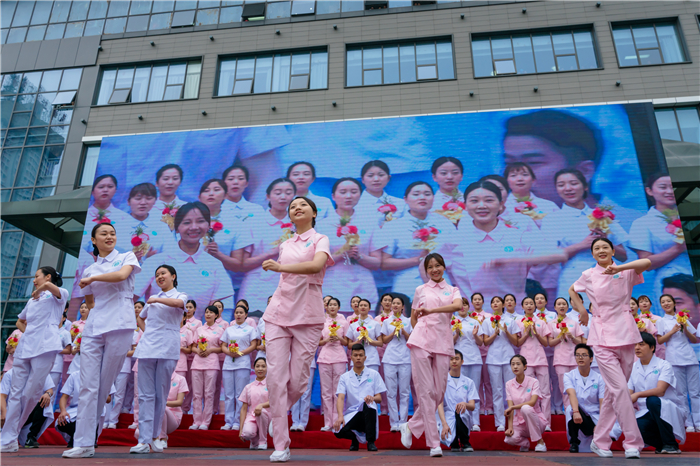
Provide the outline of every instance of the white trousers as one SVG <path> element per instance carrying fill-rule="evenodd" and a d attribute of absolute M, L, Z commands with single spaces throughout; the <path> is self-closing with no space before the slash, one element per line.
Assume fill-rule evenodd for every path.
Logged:
<path fill-rule="evenodd" d="M 487 364 L 487 369 L 491 383 L 493 398 L 494 418 L 496 427 L 506 427 L 504 411 L 507 405 L 505 393 L 505 383 L 515 377 L 510 367 L 510 364 L 497 365 Z"/>
<path fill-rule="evenodd" d="M 123 407 L 127 392 L 127 384 L 130 374 L 121 372 L 117 376 L 116 380 L 114 384 L 116 390 L 112 400 L 113 402 L 112 410 L 106 418 L 105 423 L 108 424 L 118 424 L 119 416 Z"/>
<path fill-rule="evenodd" d="M 409 400 L 410 396 L 411 368 L 411 364 L 391 364 L 383 363 L 385 381 L 387 389 L 387 401 L 391 427 L 397 427 L 401 424 L 407 422 Z M 397 392 L 398 394 L 398 406 L 397 403 Z"/>
<path fill-rule="evenodd" d="M 553 365 L 553 354 L 547 356 L 548 364 L 548 369 L 551 386 L 551 409 L 562 410 L 563 404 L 563 398 L 562 391 L 559 384 L 559 379 L 557 375 L 556 371 Z"/>
<path fill-rule="evenodd" d="M 121 329 L 94 336 L 83 336 L 81 345 L 80 370 L 80 380 L 81 384 L 74 442 L 74 447 L 88 448 L 95 446 L 95 436 L 102 413 L 113 384 L 123 364 L 127 353 L 131 348 L 131 344 L 133 337 L 133 329 Z"/>
<path fill-rule="evenodd" d="M 310 408 L 310 401 L 313 383 L 315 369 L 310 367 L 310 376 L 308 382 L 308 387 L 300 399 L 293 405 L 291 410 L 292 414 L 292 425 L 297 425 L 301 426 L 305 429 L 308 423 Z"/>
<path fill-rule="evenodd" d="M 697 364 L 686 366 L 672 366 L 677 380 L 677 384 L 676 391 L 681 395 L 683 402 L 681 407 L 686 414 L 685 426 L 700 428 L 700 368 Z M 686 397 L 686 393 L 690 399 L 690 408 Z"/>
<path fill-rule="evenodd" d="M 155 438 L 159 438 L 172 376 L 178 361 L 174 359 L 148 359 L 140 358 L 138 369 L 139 429 L 139 443 L 148 444 Z"/>
<path fill-rule="evenodd" d="M 243 403 L 238 399 L 246 385 L 250 384 L 250 376 L 251 372 L 249 368 L 244 369 L 226 370 L 222 370 L 222 376 L 224 388 L 225 400 L 225 424 L 232 426 L 236 425 L 240 425 L 240 413 Z M 255 409 L 255 407 L 249 407 L 249 409 Z"/>
<path fill-rule="evenodd" d="M 47 377 L 52 369 L 57 351 L 52 351 L 30 358 L 14 358 L 12 381 L 9 395 L 7 399 L 7 407 L 5 423 L 3 427 L 1 441 L 2 445 L 6 445 L 18 440 L 20 432 L 22 428 L 44 392 L 43 388 Z"/>
<path fill-rule="evenodd" d="M 477 392 L 481 382 L 482 364 L 474 364 L 470 365 L 462 365 L 461 374 L 464 375 L 473 381 L 477 390 Z M 480 411 L 481 401 L 479 397 L 475 401 L 475 408 L 473 412 L 471 412 L 471 419 L 474 425 L 480 426 Z M 471 430 L 472 426 L 466 426 Z"/>
<path fill-rule="evenodd" d="M 51 372 L 50 375 L 51 378 L 54 383 L 53 396 L 51 400 L 51 407 L 55 406 L 55 400 L 58 395 L 60 389 L 62 384 L 61 381 L 62 377 L 62 373 L 60 372 Z"/>

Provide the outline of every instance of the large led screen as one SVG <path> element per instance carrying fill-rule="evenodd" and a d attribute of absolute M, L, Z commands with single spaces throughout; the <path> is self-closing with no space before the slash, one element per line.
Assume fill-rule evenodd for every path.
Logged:
<path fill-rule="evenodd" d="M 134 250 L 143 265 L 136 281 L 136 296 L 144 298 L 158 291 L 153 275 L 157 266 L 170 263 L 178 272 L 179 288 L 197 301 L 198 317 L 213 300 L 222 300 L 229 320 L 235 299 L 247 299 L 251 311 L 265 312 L 267 299 L 278 286 L 279 275 L 261 270 L 263 260 L 277 257 L 279 244 L 293 234 L 286 207 L 295 195 L 309 195 L 318 208 L 316 229 L 329 237 L 336 264 L 327 270 L 322 291 L 341 300 L 341 311 L 348 312 L 353 295 L 369 298 L 375 308 L 382 293 L 392 291 L 411 297 L 421 281 L 418 259 L 431 251 L 442 253 L 447 262 L 448 279 L 466 296 L 481 291 L 488 305 L 492 296 L 513 293 L 518 299 L 545 290 L 551 308 L 557 296 L 568 297 L 567 289 L 585 269 L 595 265 L 589 246 L 593 237 L 604 236 L 614 242 L 617 262 L 655 255 L 658 268 L 645 273 L 645 283 L 635 288 L 634 296 L 649 295 L 655 314 L 663 314 L 658 303 L 662 292 L 673 294 L 698 324 L 700 314 L 690 266 L 651 104 L 634 104 L 437 115 L 106 137 L 102 142 L 76 279 L 93 260 L 90 233 L 95 223 L 108 222 L 116 227 L 118 251 Z M 471 203 L 463 195 L 470 183 L 482 182 Z M 565 253 L 565 260 L 534 265 L 538 256 L 561 257 Z M 71 302 L 76 311 L 80 298 Z"/>

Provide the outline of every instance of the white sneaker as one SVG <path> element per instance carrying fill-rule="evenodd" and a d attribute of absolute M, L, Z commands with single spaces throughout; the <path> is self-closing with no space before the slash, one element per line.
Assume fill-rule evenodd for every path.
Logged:
<path fill-rule="evenodd" d="M 398 432 L 399 430 L 400 429 L 396 426 L 391 426 L 390 431 L 391 432 Z"/>
<path fill-rule="evenodd" d="M 472 432 L 480 432 L 480 426 L 478 425 L 473 425 L 472 430 Z"/>
<path fill-rule="evenodd" d="M 229 424 L 224 424 L 226 425 L 222 426 L 220 430 L 231 430 L 232 428 L 233 427 Z"/>
<path fill-rule="evenodd" d="M 69 450 L 64 451 L 62 455 L 63 458 L 89 458 L 94 456 L 94 447 L 76 447 Z"/>
<path fill-rule="evenodd" d="M 162 453 L 163 452 L 162 441 L 159 439 L 155 439 L 151 444 L 151 448 L 154 452 L 158 453 Z"/>
<path fill-rule="evenodd" d="M 556 409 L 556 414 L 558 415 L 562 415 L 565 413 L 560 409 Z"/>
<path fill-rule="evenodd" d="M 412 445 L 412 440 L 413 436 L 407 423 L 404 423 L 399 426 L 399 430 L 401 433 L 401 442 L 406 449 L 410 449 Z"/>
<path fill-rule="evenodd" d="M 258 445 L 255 445 L 251 442 L 249 446 L 249 449 L 253 450 L 257 450 Z"/>
<path fill-rule="evenodd" d="M 501 426 L 497 427 L 497 432 L 505 432 L 505 428 L 506 427 Z"/>
<path fill-rule="evenodd" d="M 520 452 L 529 452 L 529 446 L 521 446 L 519 449 Z"/>
<path fill-rule="evenodd" d="M 327 432 L 331 430 L 331 427 L 325 426 L 321 428 L 320 431 L 325 432 Z"/>
<path fill-rule="evenodd" d="M 552 432 L 551 426 L 546 426 L 545 431 L 546 432 Z"/>
<path fill-rule="evenodd" d="M 15 440 L 15 441 L 5 444 L 0 448 L 0 452 L 5 453 L 17 452 L 19 449 L 19 445 L 17 440 Z"/>
<path fill-rule="evenodd" d="M 272 421 L 270 421 L 268 428 L 268 434 L 271 436 L 273 436 L 273 432 Z"/>
<path fill-rule="evenodd" d="M 270 462 L 287 462 L 291 459 L 291 455 L 288 446 L 285 450 L 281 451 L 275 451 L 270 457 Z"/>
<path fill-rule="evenodd" d="M 167 449 L 168 447 L 167 443 L 167 439 L 160 439 L 160 441 L 162 449 Z"/>
<path fill-rule="evenodd" d="M 128 429 L 130 429 L 134 430 L 138 428 L 138 424 L 134 423 L 130 425 L 129 424 Z"/>
<path fill-rule="evenodd" d="M 239 431 L 240 429 L 240 425 L 235 424 L 233 425 L 232 425 L 230 430 L 234 430 Z"/>
<path fill-rule="evenodd" d="M 267 450 L 267 443 L 262 443 L 257 446 L 257 450 Z"/>
<path fill-rule="evenodd" d="M 200 425 L 199 428 L 199 430 L 209 430 L 209 427 L 205 425 Z"/>
<path fill-rule="evenodd" d="M 639 450 L 632 448 L 634 449 L 629 449 L 625 450 L 625 458 L 628 459 L 640 459 L 640 454 Z"/>
<path fill-rule="evenodd" d="M 110 429 L 116 429 L 117 427 L 118 426 L 114 423 L 110 423 L 112 424 L 108 424 L 107 428 Z"/>
<path fill-rule="evenodd" d="M 537 444 L 535 448 L 535 452 L 546 452 L 547 450 L 546 446 L 543 442 L 542 444 Z"/>
<path fill-rule="evenodd" d="M 430 451 L 430 457 L 442 457 L 443 455 L 443 453 L 441 447 L 437 447 L 435 448 L 431 448 Z"/>
<path fill-rule="evenodd" d="M 685 428 L 686 432 L 696 432 L 696 430 L 693 426 L 689 426 Z"/>
<path fill-rule="evenodd" d="M 130 453 L 133 454 L 146 454 L 150 453 L 151 449 L 149 445 L 140 443 L 130 449 Z"/>
<path fill-rule="evenodd" d="M 294 432 L 298 430 L 298 426 L 295 424 L 290 427 L 290 432 Z"/>
<path fill-rule="evenodd" d="M 297 427 L 297 431 L 302 432 L 306 431 L 305 430 L 305 426 L 299 425 Z M 271 424 L 270 426 L 270 435 L 272 435 Z"/>
<path fill-rule="evenodd" d="M 590 445 L 591 451 L 595 453 L 600 457 L 606 458 L 610 458 L 614 456 L 613 455 L 612 451 L 608 450 L 603 450 L 598 447 L 593 440 Z"/>
<path fill-rule="evenodd" d="M 195 424 L 193 424 L 188 428 L 191 430 L 198 430 L 200 426 Z"/>

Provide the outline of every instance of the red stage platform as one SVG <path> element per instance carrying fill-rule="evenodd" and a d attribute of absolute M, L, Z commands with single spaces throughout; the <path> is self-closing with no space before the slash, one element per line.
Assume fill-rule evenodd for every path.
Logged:
<path fill-rule="evenodd" d="M 224 425 L 223 415 L 214 416 L 209 431 L 189 430 L 192 420 L 192 415 L 184 415 L 181 427 L 169 436 L 168 444 L 172 447 L 231 448 L 247 448 L 249 443 L 240 441 L 237 431 L 223 431 L 219 428 Z M 311 414 L 308 426 L 305 432 L 291 432 L 291 448 L 296 449 L 348 449 L 351 441 L 338 439 L 330 432 L 320 432 L 323 425 L 323 416 L 316 414 Z M 505 450 L 514 451 L 518 449 L 504 443 L 504 434 L 495 431 L 493 416 L 481 416 L 481 432 L 471 433 L 470 440 L 475 450 Z M 133 422 L 132 414 L 121 414 L 117 429 L 104 429 L 99 439 L 99 445 L 110 446 L 135 446 L 134 430 L 126 428 Z M 544 438 L 549 451 L 568 451 L 569 446 L 565 431 L 565 419 L 563 415 L 554 415 L 552 419 L 553 432 L 545 433 Z M 380 416 L 380 434 L 376 443 L 381 450 L 404 449 L 400 440 L 400 434 L 389 432 L 390 427 L 388 416 Z M 64 438 L 51 427 L 41 436 L 40 443 L 46 445 L 65 445 Z M 700 433 L 688 433 L 685 444 L 680 447 L 684 452 L 700 452 Z M 426 449 L 424 439 L 414 439 L 412 449 Z M 613 450 L 623 451 L 621 441 L 613 443 Z M 267 444 L 272 447 L 271 439 Z"/>

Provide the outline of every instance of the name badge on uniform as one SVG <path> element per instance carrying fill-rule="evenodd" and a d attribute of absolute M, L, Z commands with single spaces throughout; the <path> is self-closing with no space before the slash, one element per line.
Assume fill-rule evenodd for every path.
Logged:
<path fill-rule="evenodd" d="M 307 248 L 314 242 L 310 241 L 306 243 L 305 246 Z"/>
<path fill-rule="evenodd" d="M 113 263 L 113 267 L 116 267 L 120 265 L 122 263 L 120 262 L 122 261 L 118 260 Z"/>
<path fill-rule="evenodd" d="M 503 251 L 509 253 L 514 251 L 514 248 L 511 246 L 507 246 L 503 249 L 505 250 Z"/>
<path fill-rule="evenodd" d="M 442 293 L 446 296 L 449 296 L 450 294 L 450 292 L 446 291 Z"/>
<path fill-rule="evenodd" d="M 614 277 L 612 278 L 617 279 L 621 278 L 621 275 L 618 273 L 612 276 Z"/>
<path fill-rule="evenodd" d="M 527 393 L 530 393 L 531 391 L 530 387 L 529 389 L 528 387 L 526 390 Z"/>

